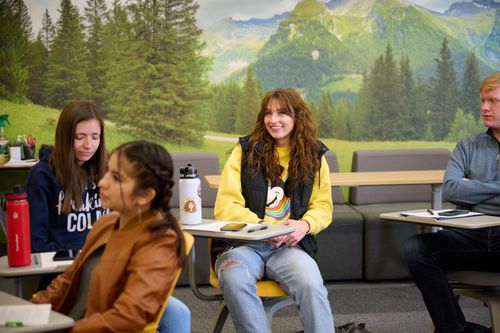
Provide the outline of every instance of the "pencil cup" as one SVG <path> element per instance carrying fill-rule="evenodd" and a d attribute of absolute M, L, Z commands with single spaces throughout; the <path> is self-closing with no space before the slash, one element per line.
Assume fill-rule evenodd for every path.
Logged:
<path fill-rule="evenodd" d="M 35 153 L 35 145 L 33 144 L 34 145 L 23 144 L 23 148 L 24 158 L 26 160 L 30 159 L 34 159 Z"/>

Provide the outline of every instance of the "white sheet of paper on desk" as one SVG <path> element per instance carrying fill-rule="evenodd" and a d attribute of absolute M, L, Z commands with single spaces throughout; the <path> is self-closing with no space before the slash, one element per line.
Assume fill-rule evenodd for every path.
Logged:
<path fill-rule="evenodd" d="M 48 268 L 60 266 L 68 266 L 72 264 L 73 260 L 54 261 L 53 258 L 55 254 L 55 252 L 42 252 L 44 253 L 39 253 L 42 267 L 46 267 Z"/>
<path fill-rule="evenodd" d="M 48 324 L 51 308 L 51 304 L 30 304 L 28 305 L 0 305 L 0 321 L 1 325 L 4 325 L 6 321 L 19 321 L 23 323 L 23 325 L 43 325 Z"/>
<path fill-rule="evenodd" d="M 10 159 L 6 164 L 5 162 L 5 166 L 17 167 L 20 166 L 34 166 L 38 161 L 37 159 L 27 160 L 18 160 Z"/>
<path fill-rule="evenodd" d="M 187 230 L 192 229 L 196 230 L 213 231 L 220 231 L 220 229 L 224 226 L 229 223 L 239 223 L 237 222 L 221 221 L 219 222 L 208 223 L 204 224 L 188 225 L 183 224 L 182 227 L 183 230 Z M 249 227 L 250 224 L 246 224 L 248 225 L 244 228 L 242 230 Z"/>
<path fill-rule="evenodd" d="M 441 216 L 437 213 L 442 212 L 449 211 L 449 209 L 444 209 L 446 210 L 433 210 L 434 214 L 430 214 L 430 213 L 426 211 L 412 212 L 410 211 L 401 213 L 402 216 L 408 216 L 423 217 L 436 219 L 440 220 L 453 219 L 458 218 L 475 216 L 480 215 L 484 215 L 483 213 L 473 212 L 468 212 L 464 214 L 449 216 Z"/>

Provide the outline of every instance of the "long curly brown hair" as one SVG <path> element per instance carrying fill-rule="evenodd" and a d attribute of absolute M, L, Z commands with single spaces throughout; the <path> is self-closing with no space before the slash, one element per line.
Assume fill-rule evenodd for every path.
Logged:
<path fill-rule="evenodd" d="M 276 143 L 265 127 L 264 120 L 265 113 L 271 100 L 275 100 L 279 102 L 285 113 L 294 119 L 294 128 L 291 133 L 290 140 L 291 149 L 290 154 L 290 160 L 288 169 L 289 181 L 301 183 L 313 183 L 316 171 L 321 167 L 318 158 L 320 148 L 316 124 L 309 108 L 300 95 L 295 89 L 289 88 L 278 88 L 268 92 L 262 100 L 261 105 L 253 131 L 249 140 L 249 145 L 248 164 L 251 168 L 252 172 L 256 172 L 259 167 L 263 167 L 266 177 L 271 181 L 277 180 L 281 173 L 278 157 L 275 147 Z M 260 143 L 262 149 L 256 149 L 256 146 Z"/>

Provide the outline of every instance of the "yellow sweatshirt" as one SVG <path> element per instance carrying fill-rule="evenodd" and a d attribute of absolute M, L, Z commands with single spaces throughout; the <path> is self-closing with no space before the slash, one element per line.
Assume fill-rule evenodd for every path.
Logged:
<path fill-rule="evenodd" d="M 241 176 L 240 178 L 241 168 L 242 150 L 240 145 L 237 145 L 232 152 L 224 167 L 222 174 L 214 209 L 215 218 L 219 220 L 236 221 L 255 223 L 261 220 L 258 216 L 249 209 L 245 207 L 245 200 L 242 194 Z M 324 229 L 332 222 L 333 212 L 333 206 L 331 194 L 330 171 L 324 155 L 321 161 L 321 168 L 315 178 L 312 192 L 307 211 L 302 218 L 309 222 L 310 227 L 309 234 L 315 235 Z M 290 147 L 276 147 L 279 157 L 280 165 L 285 168 L 284 179 L 286 179 L 290 156 Z M 280 223 L 290 217 L 289 209 L 287 214 L 278 219 L 272 210 L 266 208 L 265 220 L 270 223 Z M 289 207 L 289 198 L 285 198 L 288 202 Z M 282 206 L 286 206 L 285 202 Z"/>

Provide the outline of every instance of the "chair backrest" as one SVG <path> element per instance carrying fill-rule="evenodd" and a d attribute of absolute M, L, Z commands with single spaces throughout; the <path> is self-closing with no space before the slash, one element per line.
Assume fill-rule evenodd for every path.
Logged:
<path fill-rule="evenodd" d="M 202 207 L 214 207 L 216 197 L 217 193 L 217 189 L 213 189 L 208 186 L 208 184 L 204 178 L 205 175 L 216 175 L 220 174 L 220 167 L 217 153 L 203 152 L 195 152 L 191 153 L 173 153 L 171 154 L 173 162 L 174 178 L 174 186 L 172 190 L 172 197 L 170 201 L 172 207 L 179 208 L 179 190 L 178 185 L 180 177 L 180 169 L 185 167 L 188 163 L 194 166 L 201 181 Z"/>
<path fill-rule="evenodd" d="M 450 156 L 450 150 L 443 148 L 430 148 L 426 149 L 383 150 L 358 150 L 353 153 L 352 165 L 351 169 L 353 172 L 386 171 L 429 170 L 440 170 L 445 169 Z M 362 186 L 350 188 L 349 197 L 349 202 L 356 205 L 380 203 L 431 201 L 431 185 L 385 185 L 383 186 Z"/>
<path fill-rule="evenodd" d="M 327 151 L 325 155 L 325 157 L 329 166 L 330 172 L 339 172 L 339 166 L 337 158 L 336 153 L 332 151 Z M 336 187 L 332 187 L 331 191 L 332 193 L 332 199 L 334 204 L 343 204 L 344 202 L 342 190 L 342 188 L 337 186 Z"/>
<path fill-rule="evenodd" d="M 182 271 L 182 267 L 179 267 L 176 272 L 173 282 L 172 287 L 168 291 L 165 297 L 165 299 L 160 310 L 153 321 L 146 325 L 146 327 L 140 333 L 156 333 L 160 321 L 167 306 L 168 301 L 174 290 L 177 282 L 180 276 Z M 185 243 L 186 257 L 188 256 L 193 246 L 194 241 L 194 237 L 190 234 L 184 231 L 183 232 Z"/>
<path fill-rule="evenodd" d="M 287 296 L 286 292 L 280 287 L 278 283 L 272 280 L 262 280 L 257 282 L 256 287 L 256 292 L 257 296 L 262 297 L 280 297 Z M 217 274 L 212 264 L 211 249 L 212 239 L 208 240 L 210 271 L 210 276 L 209 280 L 211 285 L 219 290 L 220 286 Z"/>

